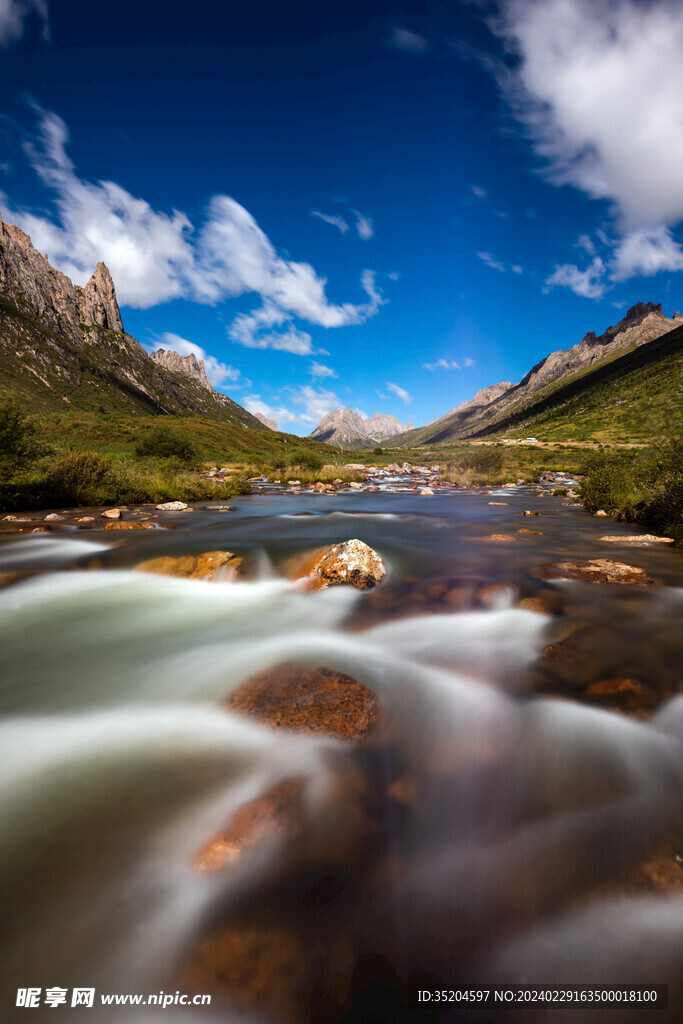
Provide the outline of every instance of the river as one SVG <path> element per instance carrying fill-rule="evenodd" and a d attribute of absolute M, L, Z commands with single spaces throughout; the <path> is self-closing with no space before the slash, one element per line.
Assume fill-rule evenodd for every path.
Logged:
<path fill-rule="evenodd" d="M 0 538 L 0 641 L 3 659 L 0 792 L 4 957 L 3 1021 L 26 1020 L 26 1006 L 16 1007 L 17 989 L 66 990 L 66 1003 L 34 1010 L 58 1021 L 319 1022 L 490 1020 L 542 1024 L 562 1019 L 665 1022 L 683 1006 L 683 552 L 664 545 L 630 546 L 599 539 L 636 533 L 633 528 L 588 516 L 561 497 L 538 497 L 533 487 L 495 491 L 284 493 L 264 492 L 232 500 L 230 512 L 206 506 L 154 516 L 162 528 L 116 533 L 68 517 L 42 533 L 16 533 L 20 523 L 2 522 Z M 226 697 L 251 675 L 291 661 L 347 674 L 378 697 L 382 726 L 357 743 L 269 728 L 225 708 Z M 417 991 L 474 989 L 521 982 L 537 985 L 669 984 L 669 1011 L 641 1006 L 572 1010 L 417 1003 Z M 276 834 L 219 871 L 198 871 L 197 856 L 244 804 L 292 778 L 303 788 L 303 825 L 292 834 Z M 380 587 L 362 592 L 340 587 L 309 593 L 281 572 L 294 553 L 358 537 L 380 553 L 388 572 Z M 247 579 L 185 580 L 132 571 L 145 558 L 223 550 L 245 557 Z M 646 569 L 655 585 L 621 585 L 541 578 L 546 564 L 602 557 Z M 213 992 L 211 1007 L 101 1006 L 101 994 L 160 994 Z M 95 988 L 94 1007 L 69 1006 L 74 987 Z"/>

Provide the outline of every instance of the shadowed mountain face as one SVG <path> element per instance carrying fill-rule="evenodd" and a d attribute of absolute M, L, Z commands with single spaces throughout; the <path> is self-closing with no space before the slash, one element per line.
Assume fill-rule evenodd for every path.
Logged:
<path fill-rule="evenodd" d="M 270 419 L 263 414 L 258 412 L 253 414 L 257 420 L 258 420 L 272 431 L 278 431 L 278 426 L 276 420 Z"/>
<path fill-rule="evenodd" d="M 213 390 L 202 365 L 192 355 L 184 359 L 171 351 L 151 358 L 134 338 L 124 332 L 113 281 L 106 266 L 101 262 L 84 288 L 76 285 L 65 275 L 51 266 L 46 255 L 39 254 L 21 228 L 0 221 L 0 391 L 8 391 L 31 408 L 56 409 L 99 409 L 125 414 L 154 413 L 202 415 L 263 431 L 263 425 L 233 401 Z"/>
<path fill-rule="evenodd" d="M 663 314 L 661 304 L 639 302 L 631 308 L 619 323 L 609 327 L 600 335 L 589 331 L 580 343 L 567 350 L 554 351 L 534 366 L 517 385 L 504 382 L 481 390 L 473 398 L 421 428 L 392 439 L 392 447 L 437 443 L 487 433 L 523 416 L 527 410 L 530 417 L 536 404 L 548 401 L 555 391 L 584 378 L 587 387 L 594 372 L 633 351 L 647 345 L 683 325 L 683 317 L 676 311 L 671 319 Z"/>
<path fill-rule="evenodd" d="M 373 447 L 377 442 L 385 440 L 412 428 L 412 423 L 402 424 L 394 415 L 376 413 L 367 420 L 347 406 L 343 409 L 335 409 L 326 414 L 309 437 L 330 444 L 340 444 L 346 447 L 360 449 Z"/>

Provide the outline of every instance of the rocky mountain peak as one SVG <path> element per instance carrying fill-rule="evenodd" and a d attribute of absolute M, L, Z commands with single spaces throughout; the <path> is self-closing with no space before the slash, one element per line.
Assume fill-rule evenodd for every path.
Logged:
<path fill-rule="evenodd" d="M 119 332 L 123 332 L 123 325 L 116 297 L 115 288 L 110 272 L 103 262 L 98 262 L 96 269 L 84 288 L 76 288 L 81 321 L 87 324 L 95 324 Z"/>
<path fill-rule="evenodd" d="M 206 374 L 204 360 L 197 360 L 195 353 L 190 353 L 186 356 L 182 356 L 173 350 L 168 350 L 160 348 L 151 354 L 151 358 L 160 365 L 173 372 L 180 372 L 192 378 L 212 392 L 213 388 Z"/>
<path fill-rule="evenodd" d="M 23 307 L 75 341 L 83 341 L 82 325 L 103 327 L 119 332 L 124 332 L 113 283 L 107 267 L 100 262 L 85 287 L 75 286 L 67 276 L 50 265 L 47 254 L 41 254 L 34 247 L 29 236 L 19 227 L 2 221 L 0 216 L 0 291 L 14 301 L 19 301 Z"/>
<path fill-rule="evenodd" d="M 274 431 L 278 431 L 278 427 L 277 422 L 273 419 L 269 419 L 262 413 L 253 413 L 253 416 L 270 429 Z"/>
<path fill-rule="evenodd" d="M 656 304 L 649 301 L 646 303 L 639 301 L 626 312 L 625 321 L 641 320 L 646 316 L 653 312 L 662 315 L 662 302 Z"/>
<path fill-rule="evenodd" d="M 335 409 L 326 414 L 309 437 L 332 444 L 339 444 L 359 448 L 370 448 L 375 443 L 411 429 L 412 425 L 403 425 L 394 415 L 376 413 L 367 420 L 348 406 L 343 409 Z"/>

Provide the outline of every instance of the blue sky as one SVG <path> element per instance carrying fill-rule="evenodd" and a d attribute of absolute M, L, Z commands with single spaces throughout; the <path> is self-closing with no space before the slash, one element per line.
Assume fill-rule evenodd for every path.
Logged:
<path fill-rule="evenodd" d="M 5 218 L 20 224 L 55 265 L 82 283 L 102 258 L 113 273 L 126 329 L 144 344 L 204 353 L 214 384 L 246 407 L 275 416 L 283 429 L 307 434 L 326 410 L 345 403 L 369 416 L 379 410 L 422 425 L 494 382 L 519 379 L 538 359 L 618 320 L 638 299 L 662 301 L 668 315 L 683 305 L 679 225 L 683 217 L 683 7 L 674 0 L 475 0 L 460 3 L 224 4 L 164 5 L 127 3 L 105 6 L 71 0 L 4 0 L 0 5 L 0 207 Z"/>

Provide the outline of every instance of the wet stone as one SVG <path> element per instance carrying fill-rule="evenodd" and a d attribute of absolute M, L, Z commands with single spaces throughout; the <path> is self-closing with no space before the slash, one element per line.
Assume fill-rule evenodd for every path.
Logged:
<path fill-rule="evenodd" d="M 251 677 L 232 692 L 224 705 L 234 713 L 257 721 L 271 728 L 308 733 L 330 735 L 349 742 L 359 739 L 375 728 L 379 714 L 379 703 L 375 694 L 362 684 L 349 676 L 321 667 L 311 670 L 289 663 Z"/>
<path fill-rule="evenodd" d="M 590 582 L 624 585 L 651 585 L 655 582 L 644 569 L 626 564 L 605 559 L 595 559 L 586 561 L 569 561 L 543 565 L 534 574 L 544 579 L 559 579 L 582 580 Z"/>
<path fill-rule="evenodd" d="M 164 556 L 143 561 L 135 567 L 136 571 L 168 576 L 197 579 L 206 579 L 211 577 L 220 570 L 221 578 L 227 580 L 240 574 L 243 570 L 244 560 L 233 553 L 228 551 L 209 551 L 197 555 L 171 556 Z M 138 524 L 145 527 L 149 524 Z"/>

